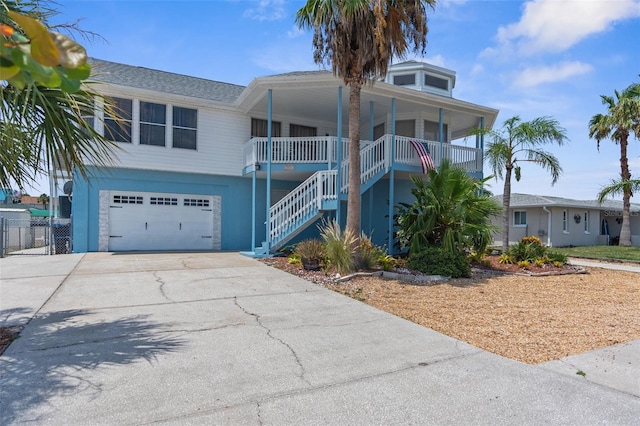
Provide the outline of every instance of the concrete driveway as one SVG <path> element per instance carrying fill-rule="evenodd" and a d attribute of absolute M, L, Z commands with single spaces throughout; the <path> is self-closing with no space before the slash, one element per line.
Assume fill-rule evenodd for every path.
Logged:
<path fill-rule="evenodd" d="M 527 365 L 491 354 L 234 253 L 173 253 L 131 254 L 92 253 L 42 257 L 12 257 L 0 260 L 0 325 L 27 324 L 19 337 L 0 358 L 0 424 L 48 424 L 52 425 L 121 424 L 319 425 L 424 424 L 637 424 L 640 417 L 640 389 L 633 384 L 618 387 L 597 383 L 560 368 Z"/>

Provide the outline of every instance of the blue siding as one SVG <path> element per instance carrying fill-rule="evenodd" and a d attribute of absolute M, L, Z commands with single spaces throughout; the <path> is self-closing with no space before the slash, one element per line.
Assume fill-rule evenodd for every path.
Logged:
<path fill-rule="evenodd" d="M 78 177 L 74 178 L 73 213 L 74 252 L 98 251 L 99 190 L 108 190 L 175 193 L 214 195 L 222 196 L 221 249 L 226 250 L 249 250 L 251 243 L 251 204 L 252 200 L 251 179 L 247 177 L 237 177 L 125 169 L 117 169 L 101 170 L 93 169 L 89 172 L 93 176 L 90 183 Z M 266 181 L 258 179 L 257 183 L 256 212 L 256 242 L 265 240 L 265 201 Z M 296 182 L 272 181 L 273 189 L 288 189 L 295 186 Z"/>

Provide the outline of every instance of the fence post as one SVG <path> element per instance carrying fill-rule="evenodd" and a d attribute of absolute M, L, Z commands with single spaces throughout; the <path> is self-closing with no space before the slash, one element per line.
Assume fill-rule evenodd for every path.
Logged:
<path fill-rule="evenodd" d="M 4 242 L 5 238 L 4 229 L 4 221 L 5 221 L 4 217 L 0 217 L 0 258 L 4 258 Z"/>

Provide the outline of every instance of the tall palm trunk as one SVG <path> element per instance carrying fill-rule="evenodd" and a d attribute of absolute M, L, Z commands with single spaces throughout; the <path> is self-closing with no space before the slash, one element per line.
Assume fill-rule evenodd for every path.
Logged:
<path fill-rule="evenodd" d="M 619 246 L 631 246 L 630 215 L 630 207 L 631 189 L 629 185 L 624 185 L 623 190 L 623 199 L 622 224 L 619 239 Z M 620 141 L 620 153 L 621 177 L 623 182 L 628 182 L 631 178 L 627 156 L 628 136 L 623 135 Z"/>
<path fill-rule="evenodd" d="M 347 217 L 346 229 L 351 230 L 358 239 L 360 235 L 360 140 L 360 104 L 362 83 L 352 79 L 349 85 L 350 89 L 349 102 L 349 155 Z"/>
<path fill-rule="evenodd" d="M 511 177 L 513 166 L 509 161 L 505 168 L 504 188 L 503 192 L 502 215 L 502 252 L 506 253 L 509 247 L 509 221 L 510 213 L 509 215 L 511 188 Z"/>

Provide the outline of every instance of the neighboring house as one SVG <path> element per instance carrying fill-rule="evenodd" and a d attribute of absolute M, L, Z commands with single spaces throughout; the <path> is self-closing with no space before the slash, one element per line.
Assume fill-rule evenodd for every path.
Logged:
<path fill-rule="evenodd" d="M 559 247 L 570 246 L 605 245 L 616 243 L 620 234 L 622 215 L 622 201 L 606 201 L 601 204 L 593 200 L 575 200 L 557 197 L 543 196 L 511 193 L 509 220 L 509 236 L 510 244 L 514 244 L 525 236 L 537 236 L 548 246 Z M 640 246 L 640 204 L 632 204 L 630 221 L 633 246 Z M 501 228 L 501 216 L 492 218 L 492 223 Z M 501 241 L 502 235 L 501 231 L 493 237 L 495 242 Z M 502 204 L 502 195 L 493 197 L 498 203 Z"/>
<path fill-rule="evenodd" d="M 113 98 L 124 119 L 121 127 L 99 108 L 91 119 L 96 129 L 117 142 L 120 147 L 114 167 L 107 169 L 91 168 L 89 181 L 74 176 L 72 206 L 74 251 L 183 250 L 245 250 L 258 255 L 272 252 L 306 236 L 319 235 L 315 225 L 321 217 L 335 218 L 344 225 L 346 218 L 348 151 L 348 88 L 328 71 L 298 72 L 255 78 L 247 87 L 99 60 L 92 61 L 101 92 Z M 492 127 L 499 111 L 452 98 L 455 72 L 420 62 L 406 62 L 391 67 L 386 81 L 362 87 L 360 127 L 361 135 L 362 231 L 372 235 L 375 244 L 389 244 L 395 204 L 412 201 L 410 176 L 423 173 L 416 142 L 421 142 L 437 166 L 444 157 L 466 169 L 471 176 L 482 177 L 482 137 L 466 138 L 473 129 Z"/>

